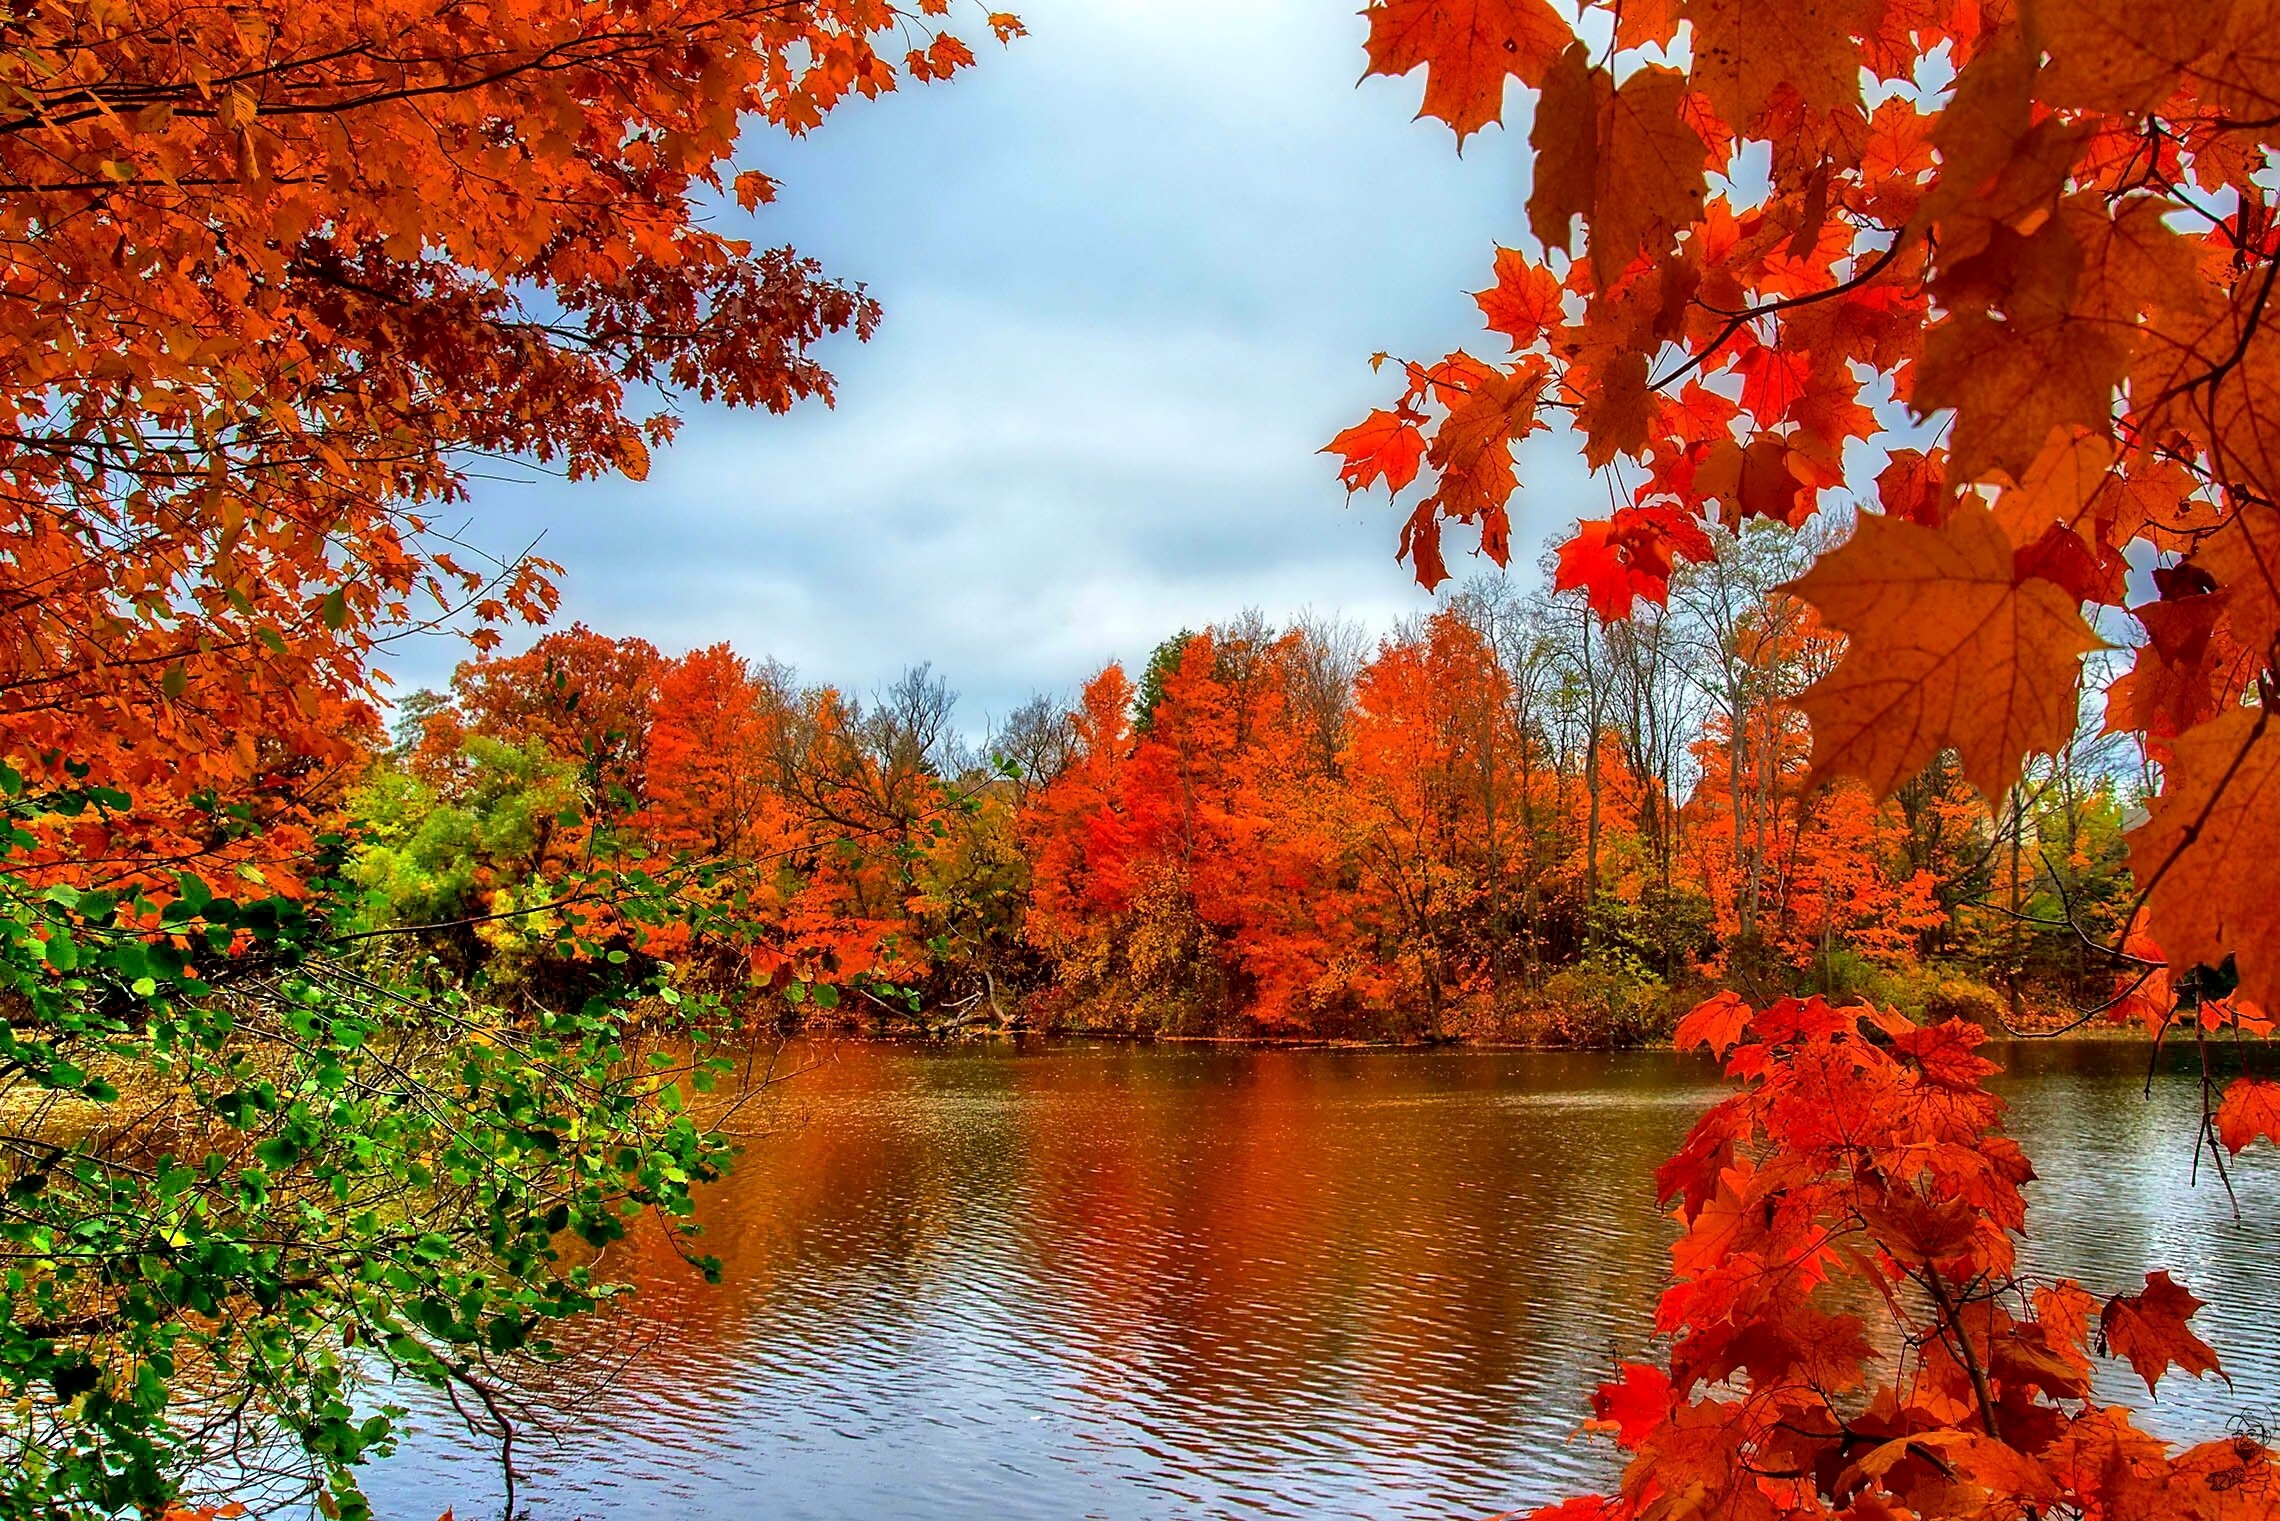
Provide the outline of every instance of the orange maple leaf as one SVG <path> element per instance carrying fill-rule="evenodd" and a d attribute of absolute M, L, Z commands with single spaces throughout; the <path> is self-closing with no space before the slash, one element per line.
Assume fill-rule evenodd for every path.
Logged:
<path fill-rule="evenodd" d="M 1368 9 L 1370 75 L 1401 76 L 1423 65 L 1429 71 L 1420 115 L 1437 117 L 1455 129 L 1459 142 L 1488 123 L 1500 120 L 1506 80 L 1515 77 L 1532 86 L 1540 85 L 1550 64 L 1573 39 L 1573 32 L 1545 0 L 1382 0 Z"/>
<path fill-rule="evenodd" d="M 1534 188 L 1527 208 L 1533 232 L 1549 247 L 1569 248 L 1571 216 L 1585 215 L 1592 269 L 1600 284 L 1612 284 L 1641 253 L 1661 257 L 1702 213 L 1710 149 L 1687 116 L 1688 78 L 1678 70 L 1649 65 L 1636 70 L 1617 88 L 1605 67 L 1590 67 L 1580 44 L 1561 55 L 1547 79 L 1529 142 L 1537 151 Z"/>
<path fill-rule="evenodd" d="M 2235 956 L 2241 996 L 2265 1008 L 2280 1007 L 2280 958 L 2270 948 L 2280 943 L 2280 855 L 2272 844 L 2280 835 L 2280 741 L 2271 732 L 2270 714 L 2261 709 L 2236 708 L 2175 738 L 2162 792 L 2149 805 L 2147 819 L 2128 835 L 2131 872 L 2146 894 L 2148 929 L 2175 967 L 2219 966 L 2228 955 Z"/>
<path fill-rule="evenodd" d="M 1490 329 L 1510 337 L 1514 349 L 1527 347 L 1562 319 L 1562 293 L 1560 281 L 1548 270 L 1514 249 L 1498 248 L 1494 264 L 1495 284 L 1474 295 Z"/>
<path fill-rule="evenodd" d="M 1672 1038 L 1675 1049 L 1687 1050 L 1699 1045 L 1707 1045 L 1721 1058 L 1743 1037 L 1753 1016 L 1753 1011 L 1744 999 L 1731 990 L 1722 990 L 1689 1011 L 1677 1025 Z"/>
<path fill-rule="evenodd" d="M 2236 1155 L 2260 1137 L 2280 1144 L 2280 1083 L 2262 1079 L 2240 1078 L 2230 1084 L 2215 1116 L 2216 1131 L 2221 1142 Z"/>
<path fill-rule="evenodd" d="M 2007 791 L 2028 752 L 2058 750 L 2074 733 L 2080 657 L 2102 646 L 2071 598 L 2045 580 L 2014 580 L 2014 548 L 1985 505 L 1963 500 L 1938 530 L 1863 511 L 1852 537 L 1786 589 L 1815 607 L 1824 623 L 1851 641 L 1839 666 L 1798 696 L 1813 728 L 1813 776 L 1854 775 L 1887 796 L 1948 748 L 1957 750 L 1965 778 L 1992 800 Z"/>
<path fill-rule="evenodd" d="M 1390 491 L 1399 492 L 1415 480 L 1425 448 L 1424 438 L 1416 423 L 1389 410 L 1375 409 L 1361 422 L 1341 432 L 1320 452 L 1340 454 L 1344 460 L 1339 473 L 1349 491 L 1361 490 L 1382 479 Z"/>
<path fill-rule="evenodd" d="M 1855 38 L 1870 7 L 1861 0 L 1787 0 L 1771 7 L 1752 0 L 1690 0 L 1685 12 L 1694 27 L 1694 87 L 1704 93 L 1722 121 L 1743 128 L 1779 108 L 1790 94 L 1816 112 L 1860 105 L 1862 46 Z"/>
<path fill-rule="evenodd" d="M 2173 1365 L 2196 1377 L 2213 1372 L 2225 1378 L 2213 1349 L 2187 1327 L 2186 1322 L 2204 1304 L 2163 1271 L 2147 1273 L 2143 1292 L 2135 1295 L 2118 1295 L 2108 1301 L 2100 1315 L 2100 1334 L 2109 1352 L 2127 1359 L 2152 1392 L 2165 1371 Z"/>

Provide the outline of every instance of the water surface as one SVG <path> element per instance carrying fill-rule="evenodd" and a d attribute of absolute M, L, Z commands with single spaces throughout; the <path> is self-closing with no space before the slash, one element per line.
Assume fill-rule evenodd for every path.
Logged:
<path fill-rule="evenodd" d="M 1332 1052 L 1051 1044 L 934 1050 L 858 1045 L 795 1049 L 802 1076 L 771 1091 L 736 1176 L 704 1199 L 705 1247 L 725 1262 L 724 1282 L 709 1287 L 651 1240 L 614 1259 L 641 1293 L 594 1341 L 582 1371 L 532 1395 L 548 1430 L 525 1432 L 520 1503 L 539 1521 L 723 1518 L 1454 1517 L 1537 1504 L 1611 1477 L 1608 1448 L 1572 1435 L 1586 1393 L 1616 1355 L 1644 1349 L 1671 1228 L 1653 1206 L 1649 1174 L 1718 1089 L 1710 1064 L 1665 1053 Z M 2043 1175 L 2029 1190 L 2036 1265 L 2116 1288 L 2164 1266 L 2211 1303 L 2200 1321 L 2236 1382 L 2166 1380 L 2158 1406 L 2116 1379 L 2107 1391 L 2176 1436 L 2217 1434 L 2229 1418 L 2273 1419 L 2280 1172 L 2253 1159 L 2233 1177 L 2247 1225 L 2236 1227 L 2214 1178 L 2189 1191 L 2198 1082 L 2178 1063 L 2145 1092 L 2141 1046 L 2007 1047 L 2013 1126 Z M 374 1501 L 388 1521 L 495 1515 L 500 1491 L 492 1461 L 423 1409 L 412 1440 L 373 1474 Z"/>

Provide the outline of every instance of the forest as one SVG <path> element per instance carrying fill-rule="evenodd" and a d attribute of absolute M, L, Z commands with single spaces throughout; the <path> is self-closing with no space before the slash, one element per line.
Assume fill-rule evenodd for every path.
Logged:
<path fill-rule="evenodd" d="M 837 252 L 922 236 L 859 181 L 783 177 L 813 138 L 869 131 L 875 167 L 1081 17 L 893 0 L 7 0 L 0 10 L 0 1413 L 0 1521 L 377 1516 L 376 1485 L 440 1426 L 486 1457 L 503 1518 L 594 1512 L 554 1491 L 532 1400 L 607 1332 L 673 1392 L 598 1465 L 609 1484 L 676 1447 L 726 1462 L 759 1358 L 706 1311 L 782 1290 L 876 1317 L 809 1360 L 819 1442 L 771 1444 L 765 1501 L 804 1514 L 830 1468 L 885 1485 L 928 1454 L 955 1480 L 901 1509 L 1011 1515 L 1036 1482 L 989 1446 L 1065 1438 L 1036 1472 L 1161 1470 L 1140 1515 L 1295 1509 L 1242 1479 L 1247 1444 L 1102 1443 L 1096 1423 L 1170 1394 L 1254 1413 L 1189 1327 L 1262 1321 L 1323 1262 L 1339 1307 L 1282 1366 L 1326 1414 L 1307 1462 L 1390 1430 L 1349 1350 L 1456 1305 L 1531 1411 L 1572 1408 L 1585 1442 L 1481 1440 L 1534 1521 L 2271 1521 L 2280 1467 L 2262 1419 L 2273 1318 L 2262 1250 L 2280 1105 L 2266 1038 L 2280 1000 L 2279 8 L 2267 0 L 1372 0 L 1335 35 L 1374 132 L 1507 146 L 1515 173 L 1465 172 L 1496 224 L 1468 347 L 1364 356 L 1306 444 L 1324 515 L 1390 511 L 1377 567 L 1418 583 L 1393 627 L 1228 608 L 1010 713 L 969 715 L 925 658 L 878 690 L 713 642 L 562 624 L 565 585 L 610 567 L 555 562 L 506 532 L 494 484 L 539 479 L 563 515 L 640 512 L 688 433 L 823 411 L 869 380 L 892 303 Z M 903 1036 L 1025 1032 L 1024 1040 L 879 1042 L 853 1119 L 915 1125 L 931 1197 L 858 1189 L 811 1282 L 733 1282 L 719 1203 L 776 1229 L 756 1176 L 812 1202 L 851 1128 L 812 1131 L 817 1168 L 738 1169 L 801 1124 L 787 1025 Z M 1439 1196 L 1483 1260 L 1543 1224 L 1479 1209 L 1550 1176 L 1559 1230 L 1651 1253 L 1652 1311 L 1612 1257 L 1469 1295 L 1433 1228 L 1400 1232 L 1395 1263 L 1267 1243 L 1278 1207 L 1365 1222 Z M 977 1434 L 968 1409 L 844 1409 L 842 1373 L 868 1357 L 923 1394 L 942 1365 L 1048 1366 L 1059 1313 L 1089 1305 L 1165 1312 L 1109 1335 L 1110 1355 Z M 2102 1023 L 2131 1033 L 2133 1120 L 2108 1105 L 2048 1179 L 2026 1155 L 2032 1072 L 1995 1034 L 2070 1035 Z M 1026 1039 L 1026 1033 L 1404 1044 L 1150 1068 L 1180 1102 L 1154 1111 L 1129 1068 L 1064 1086 L 1057 1131 L 1034 1120 L 1055 1052 L 1161 1055 L 1174 1041 Z M 1237 7 L 1192 7 L 1157 48 L 1118 51 L 1127 105 L 1199 57 L 1220 65 L 1185 107 L 1258 87 Z M 1070 264 L 1186 234 L 1133 183 L 1093 174 L 1060 185 L 1132 213 Z M 1369 187 L 1371 226 L 1423 213 L 1420 183 L 1360 150 L 1316 177 Z M 953 1282 L 946 1338 L 913 1320 L 961 1227 L 1003 1279 Z M 1425 1141 L 1324 1174 L 1320 1151 L 1396 1110 Z M 397 692 L 405 649 L 438 637 L 466 653 L 446 691 Z M 1117 365 L 1092 356 L 1059 378 L 1098 427 L 1147 432 L 1097 388 Z M 1489 1044 L 1662 1047 L 1516 1071 Z M 1187 390 L 1228 411 L 1240 345 L 1193 363 Z M 1615 1112 L 1668 1158 L 1606 1179 Z M 1294 97 L 1253 145 L 1267 163 L 1322 122 Z M 1002 417 L 954 500 L 983 520 Z M 832 266 L 776 235 L 803 192 Z M 630 1515 L 683 1506 L 665 1483 L 605 1492 Z M 829 1270 L 883 1239 L 903 1254 L 872 1281 Z M 1075 142 L 1035 124 L 991 136 L 991 155 Z M 1391 254 L 1350 288 L 1384 295 L 1423 266 Z M 1426 1336 L 1399 1359 L 1407 1376 L 1459 1381 Z M 1029 1205 L 1110 1238 L 1055 1247 Z M 1585 1310 L 1601 1346 L 1540 1360 Z M 1549 530 L 1545 585 L 1509 564 Z M 2091 1227 L 2046 1230 L 2069 1184 Z"/>
<path fill-rule="evenodd" d="M 917 664 L 885 691 L 859 698 L 719 645 L 668 658 L 645 641 L 574 627 L 460 666 L 448 693 L 416 692 L 399 705 L 393 740 L 341 793 L 342 827 L 356 842 L 343 869 L 373 927 L 444 925 L 423 938 L 456 974 L 501 986 L 576 977 L 552 952 L 557 937 L 701 981 L 743 1022 L 816 1021 L 890 1033 L 1069 1029 L 1133 1034 L 1630 1044 L 1667 1039 L 1678 1017 L 1713 986 L 1865 998 L 1927 1016 L 2026 1030 L 2160 1014 L 2078 933 L 2113 935 L 2133 894 L 2121 834 L 2145 784 L 2133 750 L 2102 730 L 2103 694 L 2088 701 L 2080 731 L 1992 812 L 1946 755 L 1883 802 L 1857 782 L 1809 785 L 1809 729 L 1794 699 L 1832 663 L 1839 642 L 1783 587 L 1811 558 L 1793 536 L 1722 535 L 1710 560 L 1674 571 L 1667 603 L 1603 624 L 1587 594 L 1482 578 L 1382 638 L 1327 615 L 1276 628 L 1255 612 L 1164 639 L 1134 675 L 1110 663 L 1070 697 L 1037 696 L 970 740 L 946 679 Z M 608 885 L 636 873 L 675 908 L 663 926 L 616 914 Z"/>

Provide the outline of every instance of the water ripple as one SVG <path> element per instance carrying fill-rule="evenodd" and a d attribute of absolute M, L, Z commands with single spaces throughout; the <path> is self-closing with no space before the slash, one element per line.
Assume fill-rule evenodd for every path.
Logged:
<path fill-rule="evenodd" d="M 610 1265 L 641 1287 L 633 1305 L 584 1335 L 582 1371 L 530 1393 L 550 1430 L 531 1438 L 523 1490 L 538 1521 L 780 1517 L 1457 1517 L 1541 1502 L 1612 1477 L 1608 1449 L 1573 1436 L 1584 1395 L 1617 1356 L 1643 1348 L 1671 1229 L 1650 1199 L 1649 1175 L 1715 1088 L 1706 1065 L 1663 1055 L 1198 1051 L 1061 1045 L 1018 1054 L 843 1048 L 778 1099 L 774 1125 L 702 1211 L 726 1281 L 707 1287 L 653 1240 L 628 1243 Z M 2208 1435 L 2280 1374 L 2255 1310 L 2280 1294 L 2276 1180 L 2256 1169 L 2235 1177 L 2248 1227 L 2232 1227 L 2221 1189 L 2186 1193 L 2194 1082 L 2169 1074 L 2141 1099 L 2132 1052 L 2036 1049 L 2016 1053 L 2014 1125 L 2045 1175 L 2031 1190 L 2038 1264 L 2112 1287 L 2166 1266 L 2210 1302 L 2235 1386 L 2169 1380 L 2147 1416 L 2158 1430 Z M 414 1400 L 418 1433 L 371 1484 L 384 1519 L 485 1514 L 498 1492 L 487 1457 Z"/>

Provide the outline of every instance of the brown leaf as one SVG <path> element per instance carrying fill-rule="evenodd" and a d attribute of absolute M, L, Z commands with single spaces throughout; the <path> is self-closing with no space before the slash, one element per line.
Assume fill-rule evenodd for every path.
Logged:
<path fill-rule="evenodd" d="M 2147 1274 L 2145 1290 L 2135 1295 L 2118 1295 L 2108 1301 L 2100 1316 L 2100 1332 L 2110 1353 L 2126 1358 L 2153 1392 L 2164 1372 L 2173 1365 L 2196 1377 L 2212 1371 L 2224 1377 L 2214 1351 L 2187 1327 L 2186 1322 L 2204 1304 L 2163 1270 Z"/>
<path fill-rule="evenodd" d="M 1600 133 L 1614 87 L 1607 71 L 1591 66 L 1588 49 L 1580 42 L 1570 46 L 1550 68 L 1536 108 L 1529 139 L 1533 155 L 1533 184 L 1527 207 L 1531 232 L 1545 247 L 1571 251 L 1574 217 L 1593 214 L 1599 183 Z"/>
<path fill-rule="evenodd" d="M 1580 42 L 1560 57 L 1547 78 L 1529 140 L 1535 150 L 1534 185 L 1528 205 L 1531 229 L 1547 247 L 1570 250 L 1572 217 L 1585 216 L 1593 271 L 1602 287 L 1611 285 L 1642 251 L 1657 258 L 1672 248 L 1678 232 L 1699 218 L 1706 191 L 1707 145 L 1683 112 L 1688 89 L 1684 74 L 1654 65 L 1638 69 L 1617 90 L 1606 68 L 1592 68 Z"/>
<path fill-rule="evenodd" d="M 1647 356 L 1639 351 L 1626 351 L 1606 356 L 1604 362 L 1593 370 L 1576 411 L 1576 425 L 1586 436 L 1586 461 L 1595 469 L 1609 462 L 1618 453 L 1636 454 L 1646 447 L 1655 398 L 1648 385 Z"/>
<path fill-rule="evenodd" d="M 2236 957 L 2240 996 L 2265 1008 L 2280 1007 L 2280 854 L 2272 844 L 2280 835 L 2280 738 L 2274 738 L 2269 715 L 2261 709 L 2237 708 L 2176 738 L 2161 794 L 2149 805 L 2147 819 L 2128 835 L 2131 872 L 2147 896 L 2148 929 L 2175 967 L 2219 966 L 2228 954 Z"/>
<path fill-rule="evenodd" d="M 1775 6 L 1756 0 L 1687 0 L 1684 13 L 1693 26 L 1692 87 L 1704 93 L 1722 121 L 1740 129 L 1757 121 L 1778 103 L 1786 86 L 1814 112 L 1860 107 L 1862 47 L 1856 37 L 1871 7 L 1860 0 L 1786 0 Z"/>
<path fill-rule="evenodd" d="M 1689 89 L 1685 77 L 1673 70 L 1651 66 L 1638 69 L 1616 90 L 1608 106 L 1599 155 L 1599 181 L 1593 207 L 1589 240 L 1594 270 L 1602 284 L 1609 284 L 1643 251 L 1657 257 L 1669 250 L 1678 231 L 1699 217 L 1706 192 L 1707 145 L 1680 111 Z"/>
<path fill-rule="evenodd" d="M 1813 606 L 1827 625 L 1849 637 L 1839 666 L 1797 699 L 1812 722 L 1814 778 L 1853 774 L 1887 796 L 1950 746 L 1958 752 L 1964 776 L 1990 800 L 2005 793 L 2029 751 L 2056 751 L 2073 735 L 2080 656 L 2101 646 L 2072 600 L 2045 580 L 2014 581 L 2013 547 L 1986 506 L 1959 501 L 1943 528 L 1931 529 L 1863 512 L 1852 537 L 1787 588 Z"/>

